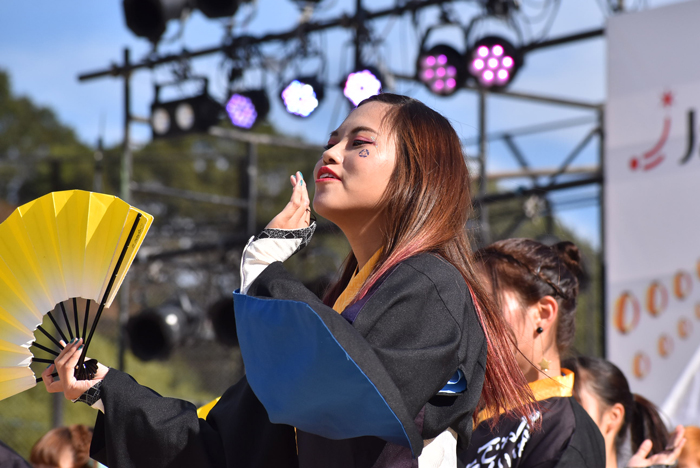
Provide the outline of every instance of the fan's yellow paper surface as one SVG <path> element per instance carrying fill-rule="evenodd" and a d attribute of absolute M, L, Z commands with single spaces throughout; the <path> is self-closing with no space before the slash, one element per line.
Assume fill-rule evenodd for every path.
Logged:
<path fill-rule="evenodd" d="M 58 303 L 74 298 L 80 297 L 110 306 L 153 220 L 152 216 L 127 204 L 114 196 L 75 190 L 51 193 L 19 207 L 0 225 L 0 400 L 34 386 L 34 375 L 29 367 L 31 354 L 28 349 L 34 339 L 33 333 L 42 322 L 44 315 L 54 309 Z M 123 259 L 118 272 L 114 270 L 123 251 Z M 108 296 L 104 298 L 109 282 L 114 279 Z M 125 251 L 126 240 L 133 230 L 133 234 Z"/>

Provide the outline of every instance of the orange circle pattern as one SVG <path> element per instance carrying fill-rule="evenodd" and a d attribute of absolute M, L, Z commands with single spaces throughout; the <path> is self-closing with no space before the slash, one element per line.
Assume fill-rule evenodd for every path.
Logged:
<path fill-rule="evenodd" d="M 674 294 L 678 299 L 683 300 L 689 295 L 692 290 L 692 279 L 691 275 L 684 271 L 678 271 L 674 277 L 673 284 L 673 288 Z"/>
<path fill-rule="evenodd" d="M 659 316 L 666 308 L 668 304 L 668 293 L 666 288 L 662 283 L 655 281 L 647 288 L 646 301 L 647 310 L 651 313 L 652 316 Z"/>
<path fill-rule="evenodd" d="M 659 337 L 657 346 L 659 354 L 661 357 L 665 358 L 672 354 L 674 349 L 674 344 L 673 340 L 668 334 L 663 334 Z"/>
<path fill-rule="evenodd" d="M 638 379 L 644 379 L 649 373 L 651 369 L 651 363 L 650 359 L 646 353 L 640 351 L 636 353 L 633 359 L 633 375 Z"/>
<path fill-rule="evenodd" d="M 641 314 L 641 308 L 637 299 L 630 292 L 623 292 L 615 302 L 614 323 L 615 328 L 622 334 L 626 334 L 635 329 L 639 322 Z"/>
<path fill-rule="evenodd" d="M 678 333 L 681 339 L 685 339 L 692 334 L 693 328 L 693 324 L 689 319 L 685 318 L 681 318 L 678 323 Z"/>

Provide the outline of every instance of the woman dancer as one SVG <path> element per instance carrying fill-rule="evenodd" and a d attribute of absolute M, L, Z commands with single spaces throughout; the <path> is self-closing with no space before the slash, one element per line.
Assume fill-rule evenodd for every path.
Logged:
<path fill-rule="evenodd" d="M 685 442 L 683 426 L 678 426 L 671 438 L 655 405 L 639 395 L 631 393 L 627 379 L 619 368 L 610 362 L 603 359 L 581 356 L 565 360 L 565 365 L 575 373 L 577 377 L 574 385 L 574 395 L 598 426 L 605 440 L 606 452 L 606 468 L 615 468 L 619 466 L 644 467 L 655 465 L 674 465 L 680 454 Z M 621 457 L 621 449 L 628 438 L 633 458 Z M 621 458 L 627 460 L 624 465 Z"/>
<path fill-rule="evenodd" d="M 486 420 L 475 429 L 470 448 L 459 456 L 462 463 L 471 468 L 492 466 L 527 467 L 576 467 L 599 468 L 605 465 L 604 441 L 596 425 L 572 396 L 574 374 L 560 366 L 560 356 L 568 350 L 574 337 L 575 311 L 581 273 L 580 255 L 576 246 L 570 242 L 562 242 L 550 247 L 530 239 L 509 239 L 494 243 L 477 253 L 483 266 L 483 272 L 500 304 L 500 309 L 513 331 L 517 344 L 515 355 L 520 367 L 540 405 L 540 409 L 526 417 L 507 415 L 495 426 Z M 542 429 L 533 431 L 532 426 L 538 422 Z M 493 414 L 485 412 L 484 418 Z"/>
<path fill-rule="evenodd" d="M 299 173 L 291 177 L 293 192 L 289 204 L 245 250 L 241 270 L 241 291 L 235 295 L 236 322 L 247 376 L 226 392 L 204 421 L 198 420 L 191 404 L 158 396 L 119 371 L 101 369 L 95 381 L 77 382 L 71 375 L 80 342 L 69 344 L 56 361 L 60 382 L 50 379 L 51 367 L 43 375 L 49 391 L 63 391 L 68 398 L 99 399 L 105 413 L 98 416 L 92 454 L 108 466 L 325 467 L 411 467 L 420 454 L 421 465 L 456 466 L 456 445 L 466 449 L 471 436 L 473 415 L 477 408 L 497 413 L 505 407 L 517 407 L 524 416 L 532 411 L 532 396 L 511 352 L 506 325 L 491 304 L 475 274 L 465 226 L 470 212 L 469 177 L 458 137 L 446 119 L 414 99 L 384 93 L 361 103 L 332 135 L 315 171 L 314 210 L 340 227 L 352 248 L 339 281 L 322 301 L 286 272 L 281 262 L 306 243 L 310 235 L 307 185 Z"/>

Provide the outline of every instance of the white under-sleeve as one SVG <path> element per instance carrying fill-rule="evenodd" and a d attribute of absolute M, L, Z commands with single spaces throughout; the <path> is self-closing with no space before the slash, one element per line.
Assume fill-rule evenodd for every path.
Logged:
<path fill-rule="evenodd" d="M 256 278 L 271 264 L 277 261 L 283 262 L 289 258 L 298 248 L 302 244 L 302 239 L 298 238 L 287 239 L 283 238 L 262 238 L 251 237 L 243 251 L 240 267 L 240 279 L 241 277 L 240 292 L 245 295 Z"/>

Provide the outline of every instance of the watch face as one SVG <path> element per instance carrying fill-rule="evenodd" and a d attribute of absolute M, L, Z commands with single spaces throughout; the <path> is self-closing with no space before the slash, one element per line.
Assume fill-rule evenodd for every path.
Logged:
<path fill-rule="evenodd" d="M 161 108 L 157 108 L 152 114 L 151 123 L 153 130 L 156 134 L 161 135 L 167 133 L 170 128 L 171 123 L 170 121 L 170 117 L 167 111 Z"/>
<path fill-rule="evenodd" d="M 195 118 L 194 111 L 191 105 L 187 103 L 183 103 L 178 105 L 175 112 L 175 117 L 177 125 L 179 129 L 185 131 L 189 130 L 193 127 L 195 122 Z"/>

